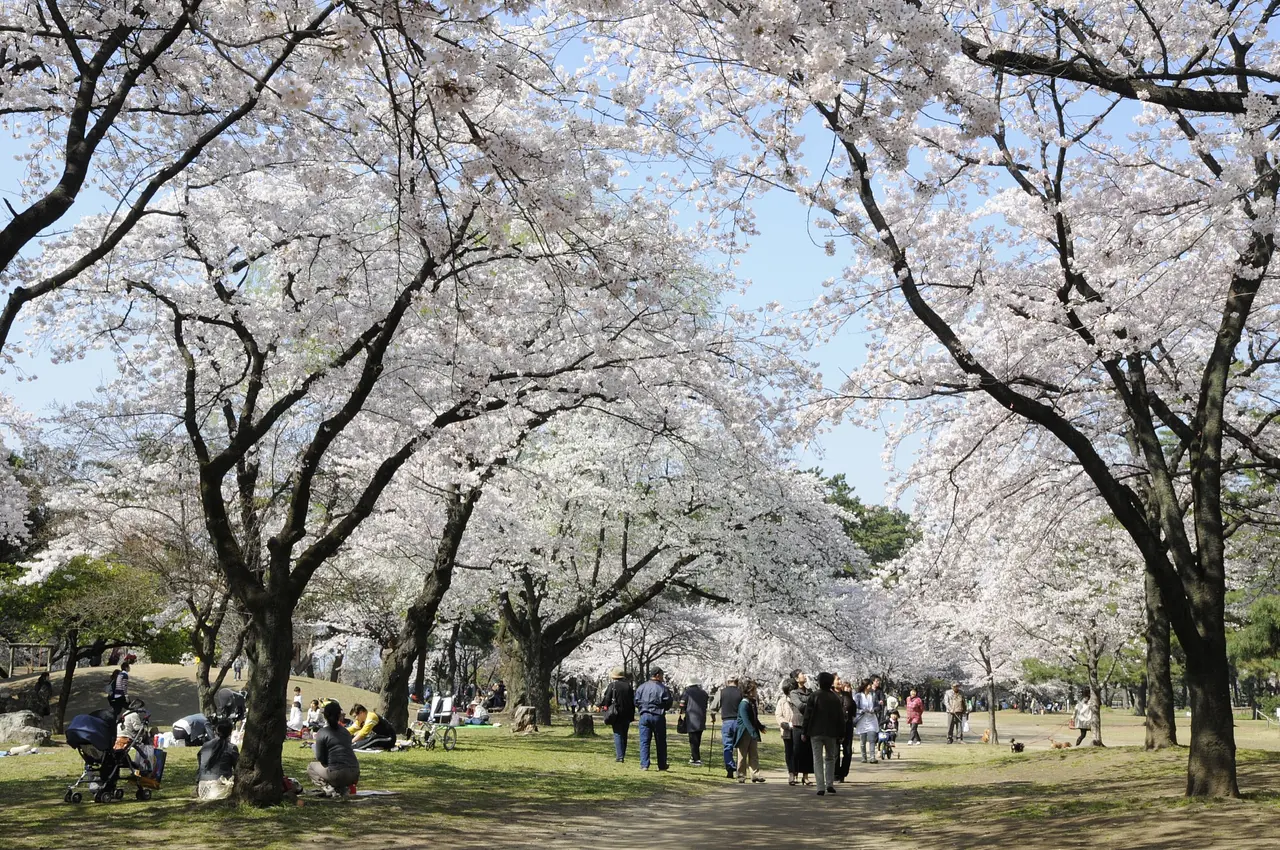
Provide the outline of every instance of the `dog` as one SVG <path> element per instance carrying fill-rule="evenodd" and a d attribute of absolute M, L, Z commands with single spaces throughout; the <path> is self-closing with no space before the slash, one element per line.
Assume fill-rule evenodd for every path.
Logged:
<path fill-rule="evenodd" d="M 1017 742 L 1016 739 L 1010 739 L 1010 749 L 1012 753 L 1023 753 L 1025 749 L 1025 743 Z"/>
<path fill-rule="evenodd" d="M 981 737 L 981 741 L 984 745 L 990 743 L 991 735 L 991 729 L 985 729 Z"/>
<path fill-rule="evenodd" d="M 1050 739 L 1050 744 L 1053 749 L 1068 749 L 1072 747 L 1071 742 L 1058 742 Z"/>

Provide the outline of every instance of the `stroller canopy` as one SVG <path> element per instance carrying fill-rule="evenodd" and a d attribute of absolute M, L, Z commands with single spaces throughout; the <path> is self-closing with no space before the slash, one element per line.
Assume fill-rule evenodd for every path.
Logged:
<path fill-rule="evenodd" d="M 88 745 L 103 751 L 110 751 L 115 739 L 115 724 L 100 717 L 90 714 L 75 716 L 66 730 L 66 738 L 68 745 L 79 748 Z"/>

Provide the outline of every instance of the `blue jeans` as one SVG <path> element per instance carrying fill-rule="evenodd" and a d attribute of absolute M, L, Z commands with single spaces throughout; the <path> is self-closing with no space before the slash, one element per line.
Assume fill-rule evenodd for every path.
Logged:
<path fill-rule="evenodd" d="M 650 713 L 640 715 L 639 725 L 640 747 L 640 765 L 642 769 L 647 769 L 650 765 L 651 741 L 656 743 L 656 755 L 659 770 L 664 770 L 668 768 L 667 757 L 666 725 L 664 716 Z"/>
<path fill-rule="evenodd" d="M 734 756 L 734 745 L 736 736 L 737 722 L 736 718 L 732 719 L 725 719 L 722 726 L 722 730 L 723 758 L 726 769 L 732 771 L 736 771 L 736 764 Z"/>
<path fill-rule="evenodd" d="M 630 723 L 618 723 L 613 726 L 613 737 L 615 749 L 615 758 L 618 760 L 623 760 L 626 753 Z"/>

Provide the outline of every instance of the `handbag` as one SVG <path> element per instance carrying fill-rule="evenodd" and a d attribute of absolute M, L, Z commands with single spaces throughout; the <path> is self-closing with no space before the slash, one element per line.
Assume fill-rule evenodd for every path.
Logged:
<path fill-rule="evenodd" d="M 616 703 L 611 703 L 605 711 L 601 719 L 604 724 L 612 726 L 618 715 Z"/>
<path fill-rule="evenodd" d="M 685 714 L 680 714 L 677 719 L 676 730 L 677 734 L 687 734 L 688 730 L 687 725 L 687 718 Z"/>

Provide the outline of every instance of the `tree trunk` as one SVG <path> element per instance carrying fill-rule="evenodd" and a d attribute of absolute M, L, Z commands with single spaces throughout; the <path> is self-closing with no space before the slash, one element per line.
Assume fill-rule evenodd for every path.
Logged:
<path fill-rule="evenodd" d="M 482 492 L 477 486 L 462 496 L 454 486 L 445 497 L 446 521 L 436 548 L 431 571 L 426 575 L 420 592 L 408 610 L 396 644 L 382 661 L 380 696 L 382 714 L 397 730 L 408 729 L 409 681 L 415 662 L 423 658 L 440 603 L 451 585 L 457 553 L 474 507 Z M 422 677 L 422 665 L 419 663 L 419 683 Z"/>
<path fill-rule="evenodd" d="M 425 696 L 425 674 L 426 658 L 429 651 L 425 643 L 418 657 L 414 685 L 412 693 L 416 693 L 420 698 Z"/>
<path fill-rule="evenodd" d="M 1104 746 L 1102 735 L 1102 721 L 1101 708 L 1103 703 L 1101 689 L 1099 684 L 1098 669 L 1099 660 L 1096 654 L 1091 651 L 1088 662 L 1089 690 L 1089 702 L 1092 707 L 1094 719 L 1092 729 L 1091 744 L 1096 747 Z"/>
<path fill-rule="evenodd" d="M 245 734 L 235 775 L 234 796 L 240 801 L 260 806 L 279 804 L 283 798 L 283 778 L 282 755 L 286 732 L 286 709 L 289 699 L 289 680 L 293 651 L 293 632 L 291 611 L 270 607 L 262 612 L 254 612 L 255 626 L 253 630 L 254 662 L 250 667 L 247 686 Z"/>
<path fill-rule="evenodd" d="M 1186 794 L 1193 797 L 1239 797 L 1236 774 L 1234 720 L 1231 708 L 1225 640 L 1210 638 L 1201 640 L 1200 646 L 1186 649 L 1186 677 L 1191 713 L 1191 739 Z"/>
<path fill-rule="evenodd" d="M 61 690 L 56 721 L 56 731 L 60 733 L 64 732 L 67 709 L 72 695 L 72 686 L 74 673 L 78 658 L 78 648 L 77 644 L 78 634 L 77 630 L 70 630 L 67 636 L 67 646 L 66 665 Z"/>
<path fill-rule="evenodd" d="M 549 658 L 545 646 L 539 641 L 521 641 L 522 666 L 528 702 L 535 708 L 538 724 L 550 725 L 552 720 L 551 701 L 551 675 L 554 661 Z"/>
<path fill-rule="evenodd" d="M 993 677 L 988 676 L 988 703 L 989 721 L 991 733 L 989 741 L 990 744 L 999 744 L 999 740 L 997 728 L 997 721 L 996 688 Z"/>
<path fill-rule="evenodd" d="M 1145 599 L 1147 628 L 1145 677 L 1141 693 L 1146 720 L 1145 748 L 1149 750 L 1157 750 L 1177 745 L 1176 727 L 1170 658 L 1171 644 L 1169 620 L 1154 576 L 1148 571 L 1145 578 Z"/>

